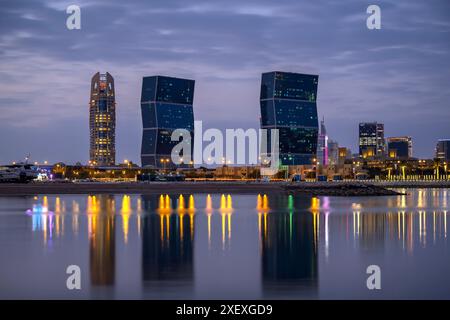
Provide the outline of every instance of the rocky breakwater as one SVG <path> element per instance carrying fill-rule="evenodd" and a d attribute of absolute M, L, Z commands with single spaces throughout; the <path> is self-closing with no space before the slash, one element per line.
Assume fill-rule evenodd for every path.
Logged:
<path fill-rule="evenodd" d="M 284 186 L 284 189 L 290 193 L 296 193 L 309 194 L 315 196 L 380 196 L 401 195 L 403 194 L 380 186 L 372 185 L 374 184 L 351 182 L 301 182 L 299 183 L 291 183 Z"/>

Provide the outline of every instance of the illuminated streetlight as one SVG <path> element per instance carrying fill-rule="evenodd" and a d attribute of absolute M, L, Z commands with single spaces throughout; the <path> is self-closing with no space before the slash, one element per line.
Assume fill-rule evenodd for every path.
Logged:
<path fill-rule="evenodd" d="M 403 179 L 405 179 L 406 174 L 405 173 L 406 166 L 402 165 L 404 166 L 401 166 Z"/>

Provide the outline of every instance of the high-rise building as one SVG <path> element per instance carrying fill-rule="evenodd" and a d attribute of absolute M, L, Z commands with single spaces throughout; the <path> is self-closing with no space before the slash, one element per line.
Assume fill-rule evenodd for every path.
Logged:
<path fill-rule="evenodd" d="M 435 157 L 441 160 L 448 161 L 450 161 L 450 139 L 440 139 L 437 144 L 436 147 L 435 153 Z"/>
<path fill-rule="evenodd" d="M 379 123 L 375 122 L 369 123 L 359 123 L 359 155 L 364 158 L 381 157 L 385 155 L 385 147 L 384 128 L 384 124 Z"/>
<path fill-rule="evenodd" d="M 328 142 L 328 164 L 331 165 L 336 165 L 338 164 L 339 152 L 339 145 L 336 141 L 329 139 Z"/>
<path fill-rule="evenodd" d="M 195 81 L 191 80 L 162 76 L 143 77 L 141 100 L 141 106 L 143 129 L 141 155 L 142 166 L 152 166 L 158 168 L 173 168 L 176 166 L 171 159 L 171 154 L 172 150 L 180 141 L 171 141 L 171 136 L 174 130 L 179 129 L 185 129 L 189 131 L 191 135 L 191 154 L 193 154 L 194 128 L 193 102 Z M 182 166 L 189 165 L 187 163 L 179 165 Z"/>
<path fill-rule="evenodd" d="M 405 137 L 391 137 L 387 138 L 388 150 L 388 157 L 391 158 L 401 158 L 405 159 L 413 157 L 412 156 L 412 138 L 408 136 L 403 136 Z"/>
<path fill-rule="evenodd" d="M 318 76 L 316 75 L 301 74 L 276 71 L 262 74 L 260 99 L 261 119 L 261 129 L 269 129 L 269 144 L 270 142 L 270 129 L 279 129 L 279 156 L 281 165 L 294 165 L 311 164 L 316 156 L 318 135 L 318 125 L 316 100 L 317 96 Z"/>
<path fill-rule="evenodd" d="M 329 158 L 328 149 L 328 138 L 324 121 L 324 117 L 320 123 L 320 130 L 318 138 L 317 155 L 317 162 L 320 164 L 324 166 L 328 165 L 328 156 Z"/>
<path fill-rule="evenodd" d="M 110 73 L 102 74 L 98 72 L 92 78 L 91 83 L 90 106 L 90 116 L 89 120 L 90 134 L 90 162 L 92 165 L 105 166 L 110 166 L 115 164 L 115 125 L 116 120 L 115 109 L 116 109 L 115 94 L 114 80 Z"/>

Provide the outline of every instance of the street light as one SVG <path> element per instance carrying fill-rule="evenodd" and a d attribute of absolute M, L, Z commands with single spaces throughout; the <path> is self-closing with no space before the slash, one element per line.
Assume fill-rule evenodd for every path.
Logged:
<path fill-rule="evenodd" d="M 403 180 L 405 180 L 405 170 L 406 166 L 404 164 L 402 167 L 401 165 L 402 172 Z"/>
<path fill-rule="evenodd" d="M 166 171 L 166 163 L 170 162 L 169 161 L 169 160 L 168 158 L 164 159 L 162 159 L 164 158 L 160 159 L 160 161 L 163 165 L 163 170 Z"/>

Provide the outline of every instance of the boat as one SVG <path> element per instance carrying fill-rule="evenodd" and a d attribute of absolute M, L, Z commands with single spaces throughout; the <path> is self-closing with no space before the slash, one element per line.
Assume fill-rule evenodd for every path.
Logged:
<path fill-rule="evenodd" d="M 13 182 L 27 183 L 37 178 L 39 174 L 38 170 L 35 166 L 25 163 L 20 163 L 18 164 L 6 165 L 0 166 L 0 183 Z"/>

